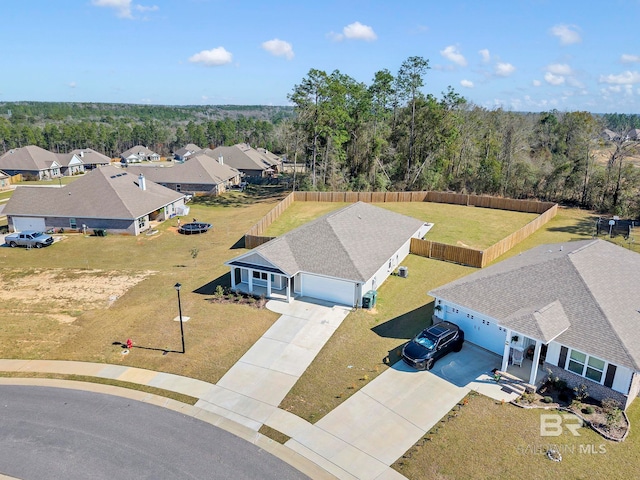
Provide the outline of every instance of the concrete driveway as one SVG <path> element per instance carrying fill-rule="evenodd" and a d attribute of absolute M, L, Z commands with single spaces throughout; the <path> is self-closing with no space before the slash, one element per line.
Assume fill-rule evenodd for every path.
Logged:
<path fill-rule="evenodd" d="M 504 392 L 491 378 L 491 370 L 500 366 L 500 357 L 472 344 L 466 343 L 460 353 L 452 353 L 437 361 L 432 371 L 417 371 L 400 361 L 390 368 L 316 423 L 312 428 L 303 429 L 285 444 L 302 455 L 312 451 L 357 478 L 374 479 L 383 474 L 389 475 L 388 466 L 395 462 L 451 410 L 471 390 L 483 389 L 482 393 L 497 399 L 510 399 L 515 394 Z"/>
<path fill-rule="evenodd" d="M 216 384 L 217 388 L 201 399 L 196 405 L 231 419 L 248 427 L 257 430 L 274 411 L 352 309 L 304 297 L 289 303 L 271 300 L 266 307 L 282 315 L 265 333 Z"/>

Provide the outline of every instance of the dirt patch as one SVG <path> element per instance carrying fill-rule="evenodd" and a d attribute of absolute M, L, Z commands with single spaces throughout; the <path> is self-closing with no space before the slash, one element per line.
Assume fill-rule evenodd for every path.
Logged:
<path fill-rule="evenodd" d="M 14 270 L 5 269 L 0 272 L 0 304 L 13 305 L 18 310 L 26 310 L 36 314 L 43 311 L 50 317 L 62 323 L 72 323 L 77 316 L 69 312 L 70 307 L 79 314 L 84 310 L 100 307 L 108 307 L 128 290 L 152 274 L 151 271 L 132 274 L 127 274 L 117 271 L 71 269 L 48 269 Z"/>

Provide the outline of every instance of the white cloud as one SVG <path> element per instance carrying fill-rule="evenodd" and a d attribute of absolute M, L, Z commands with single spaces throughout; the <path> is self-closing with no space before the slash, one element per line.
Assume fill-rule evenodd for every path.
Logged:
<path fill-rule="evenodd" d="M 599 83 L 618 84 L 631 84 L 640 83 L 640 73 L 638 72 L 627 71 L 617 75 L 612 74 L 608 75 L 601 75 L 599 79 Z"/>
<path fill-rule="evenodd" d="M 460 81 L 461 86 L 468 88 L 473 88 L 474 86 L 473 82 L 469 80 L 464 79 Z"/>
<path fill-rule="evenodd" d="M 71 81 L 68 86 L 71 88 L 76 88 L 77 85 L 75 81 Z"/>
<path fill-rule="evenodd" d="M 452 45 L 445 47 L 445 49 L 440 51 L 441 55 L 451 61 L 461 66 L 467 66 L 467 61 L 463 55 L 458 51 L 457 47 Z"/>
<path fill-rule="evenodd" d="M 620 60 L 623 63 L 633 63 L 640 62 L 640 55 L 626 54 L 622 54 Z"/>
<path fill-rule="evenodd" d="M 504 63 L 500 62 L 496 64 L 495 74 L 501 76 L 506 77 L 512 74 L 516 69 L 516 67 L 509 63 Z"/>
<path fill-rule="evenodd" d="M 564 84 L 565 82 L 565 77 L 561 75 L 556 75 L 550 72 L 546 72 L 544 76 L 545 81 L 550 84 L 555 86 Z"/>
<path fill-rule="evenodd" d="M 488 49 L 482 49 L 477 52 L 481 55 L 482 59 L 483 62 L 486 63 L 490 62 L 491 58 L 491 57 L 490 53 Z"/>
<path fill-rule="evenodd" d="M 341 41 L 345 39 L 358 40 L 373 41 L 377 39 L 377 36 L 371 26 L 364 25 L 357 21 L 344 27 L 342 34 L 337 34 L 332 32 L 328 35 L 336 41 Z"/>
<path fill-rule="evenodd" d="M 551 64 L 546 67 L 547 71 L 553 74 L 558 75 L 570 75 L 572 74 L 572 70 L 570 66 L 566 64 Z"/>
<path fill-rule="evenodd" d="M 576 30 L 576 26 L 572 25 L 557 25 L 551 28 L 551 34 L 559 38 L 561 45 L 568 45 L 576 43 L 580 43 L 582 40 L 580 34 Z"/>
<path fill-rule="evenodd" d="M 283 56 L 290 60 L 294 58 L 294 54 L 293 49 L 291 44 L 285 41 L 276 38 L 262 43 L 262 48 L 266 51 L 270 53 L 275 56 Z"/>
<path fill-rule="evenodd" d="M 95 6 L 102 7 L 114 8 L 118 17 L 125 18 L 132 18 L 131 9 L 131 0 L 92 0 L 92 4 Z"/>
<path fill-rule="evenodd" d="M 217 66 L 231 63 L 232 59 L 232 54 L 223 47 L 219 47 L 209 50 L 204 50 L 191 56 L 188 60 L 193 63 L 201 63 L 207 66 Z"/>
<path fill-rule="evenodd" d="M 92 5 L 100 7 L 112 8 L 116 10 L 116 15 L 121 18 L 133 19 L 132 11 L 132 8 L 140 12 L 147 12 L 160 10 L 157 5 L 147 6 L 140 5 L 138 4 L 132 5 L 132 0 L 92 0 Z"/>
<path fill-rule="evenodd" d="M 541 81 L 540 81 L 536 79 L 535 78 L 532 82 L 532 85 L 536 87 L 542 86 L 541 85 Z"/>

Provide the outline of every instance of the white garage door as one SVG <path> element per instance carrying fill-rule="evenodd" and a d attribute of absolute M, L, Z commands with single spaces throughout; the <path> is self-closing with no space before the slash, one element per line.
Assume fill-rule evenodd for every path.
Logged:
<path fill-rule="evenodd" d="M 351 282 L 312 275 L 302 275 L 302 295 L 329 301 L 350 306 L 354 306 L 355 290 L 355 285 Z"/>
<path fill-rule="evenodd" d="M 464 313 L 462 310 L 458 311 L 447 306 L 446 319 L 456 324 L 463 330 L 465 337 L 465 341 L 469 341 L 499 355 L 503 355 L 506 331 L 500 327 L 494 322 L 478 316 Z"/>
<path fill-rule="evenodd" d="M 45 224 L 45 219 L 36 217 L 13 217 L 13 223 L 15 231 L 21 231 L 30 230 L 43 231 L 46 229 Z"/>

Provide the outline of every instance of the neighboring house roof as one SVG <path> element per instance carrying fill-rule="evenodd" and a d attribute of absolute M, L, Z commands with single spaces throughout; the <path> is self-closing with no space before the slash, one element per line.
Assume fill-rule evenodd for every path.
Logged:
<path fill-rule="evenodd" d="M 280 164 L 281 162 L 281 158 L 268 150 L 263 148 L 258 148 L 257 150 L 271 165 L 272 166 L 276 166 Z"/>
<path fill-rule="evenodd" d="M 55 216 L 68 217 L 127 219 L 135 219 L 161 208 L 184 197 L 184 195 L 150 181 L 145 181 L 146 189 L 142 190 L 139 185 L 138 176 L 112 166 L 106 166 L 89 172 L 79 179 L 60 188 L 18 186 L 5 206 L 5 215 Z"/>
<path fill-rule="evenodd" d="M 174 152 L 174 154 L 181 157 L 188 154 L 192 154 L 201 150 L 203 150 L 198 146 L 194 144 L 190 143 Z"/>
<path fill-rule="evenodd" d="M 217 160 L 222 157 L 224 163 L 240 171 L 247 170 L 258 170 L 267 171 L 274 165 L 264 157 L 260 152 L 245 144 L 238 144 L 233 146 L 221 146 L 214 149 L 204 149 L 196 153 L 207 155 Z"/>
<path fill-rule="evenodd" d="M 259 263 L 266 261 L 282 272 L 290 276 L 300 272 L 305 272 L 362 282 L 366 282 L 424 225 L 423 221 L 362 202 L 357 202 L 338 211 L 330 213 L 253 249 L 250 253 L 231 260 L 228 264 L 239 262 Z"/>
<path fill-rule="evenodd" d="M 637 277 L 640 266 L 640 255 L 603 240 L 584 240 L 565 244 L 543 245 L 462 278 L 429 292 L 430 295 L 492 317 L 501 325 L 528 336 L 548 342 L 553 339 L 564 345 L 632 369 L 640 370 L 640 284 Z"/>
<path fill-rule="evenodd" d="M 222 165 L 212 158 L 206 155 L 195 155 L 187 162 L 168 167 L 151 166 L 147 167 L 143 166 L 129 166 L 122 171 L 136 172 L 136 174 L 143 173 L 145 177 L 156 183 L 208 184 L 221 184 L 239 176 L 240 172 L 227 165 Z"/>
<path fill-rule="evenodd" d="M 39 171 L 44 170 L 49 170 L 51 167 L 56 168 L 60 166 L 57 156 L 52 152 L 33 145 L 10 150 L 0 157 L 0 168 L 7 170 Z"/>
<path fill-rule="evenodd" d="M 146 147 L 141 145 L 137 145 L 122 153 L 122 158 L 128 158 L 132 156 L 143 157 L 149 157 L 157 154 Z"/>
<path fill-rule="evenodd" d="M 69 153 L 75 154 L 80 157 L 84 164 L 91 165 L 107 165 L 111 163 L 111 158 L 103 154 L 92 149 L 87 148 L 85 149 L 76 149 Z"/>
<path fill-rule="evenodd" d="M 68 167 L 72 165 L 81 165 L 84 163 L 80 157 L 72 153 L 65 153 L 61 154 L 56 154 L 57 162 L 60 166 L 64 167 Z"/>

